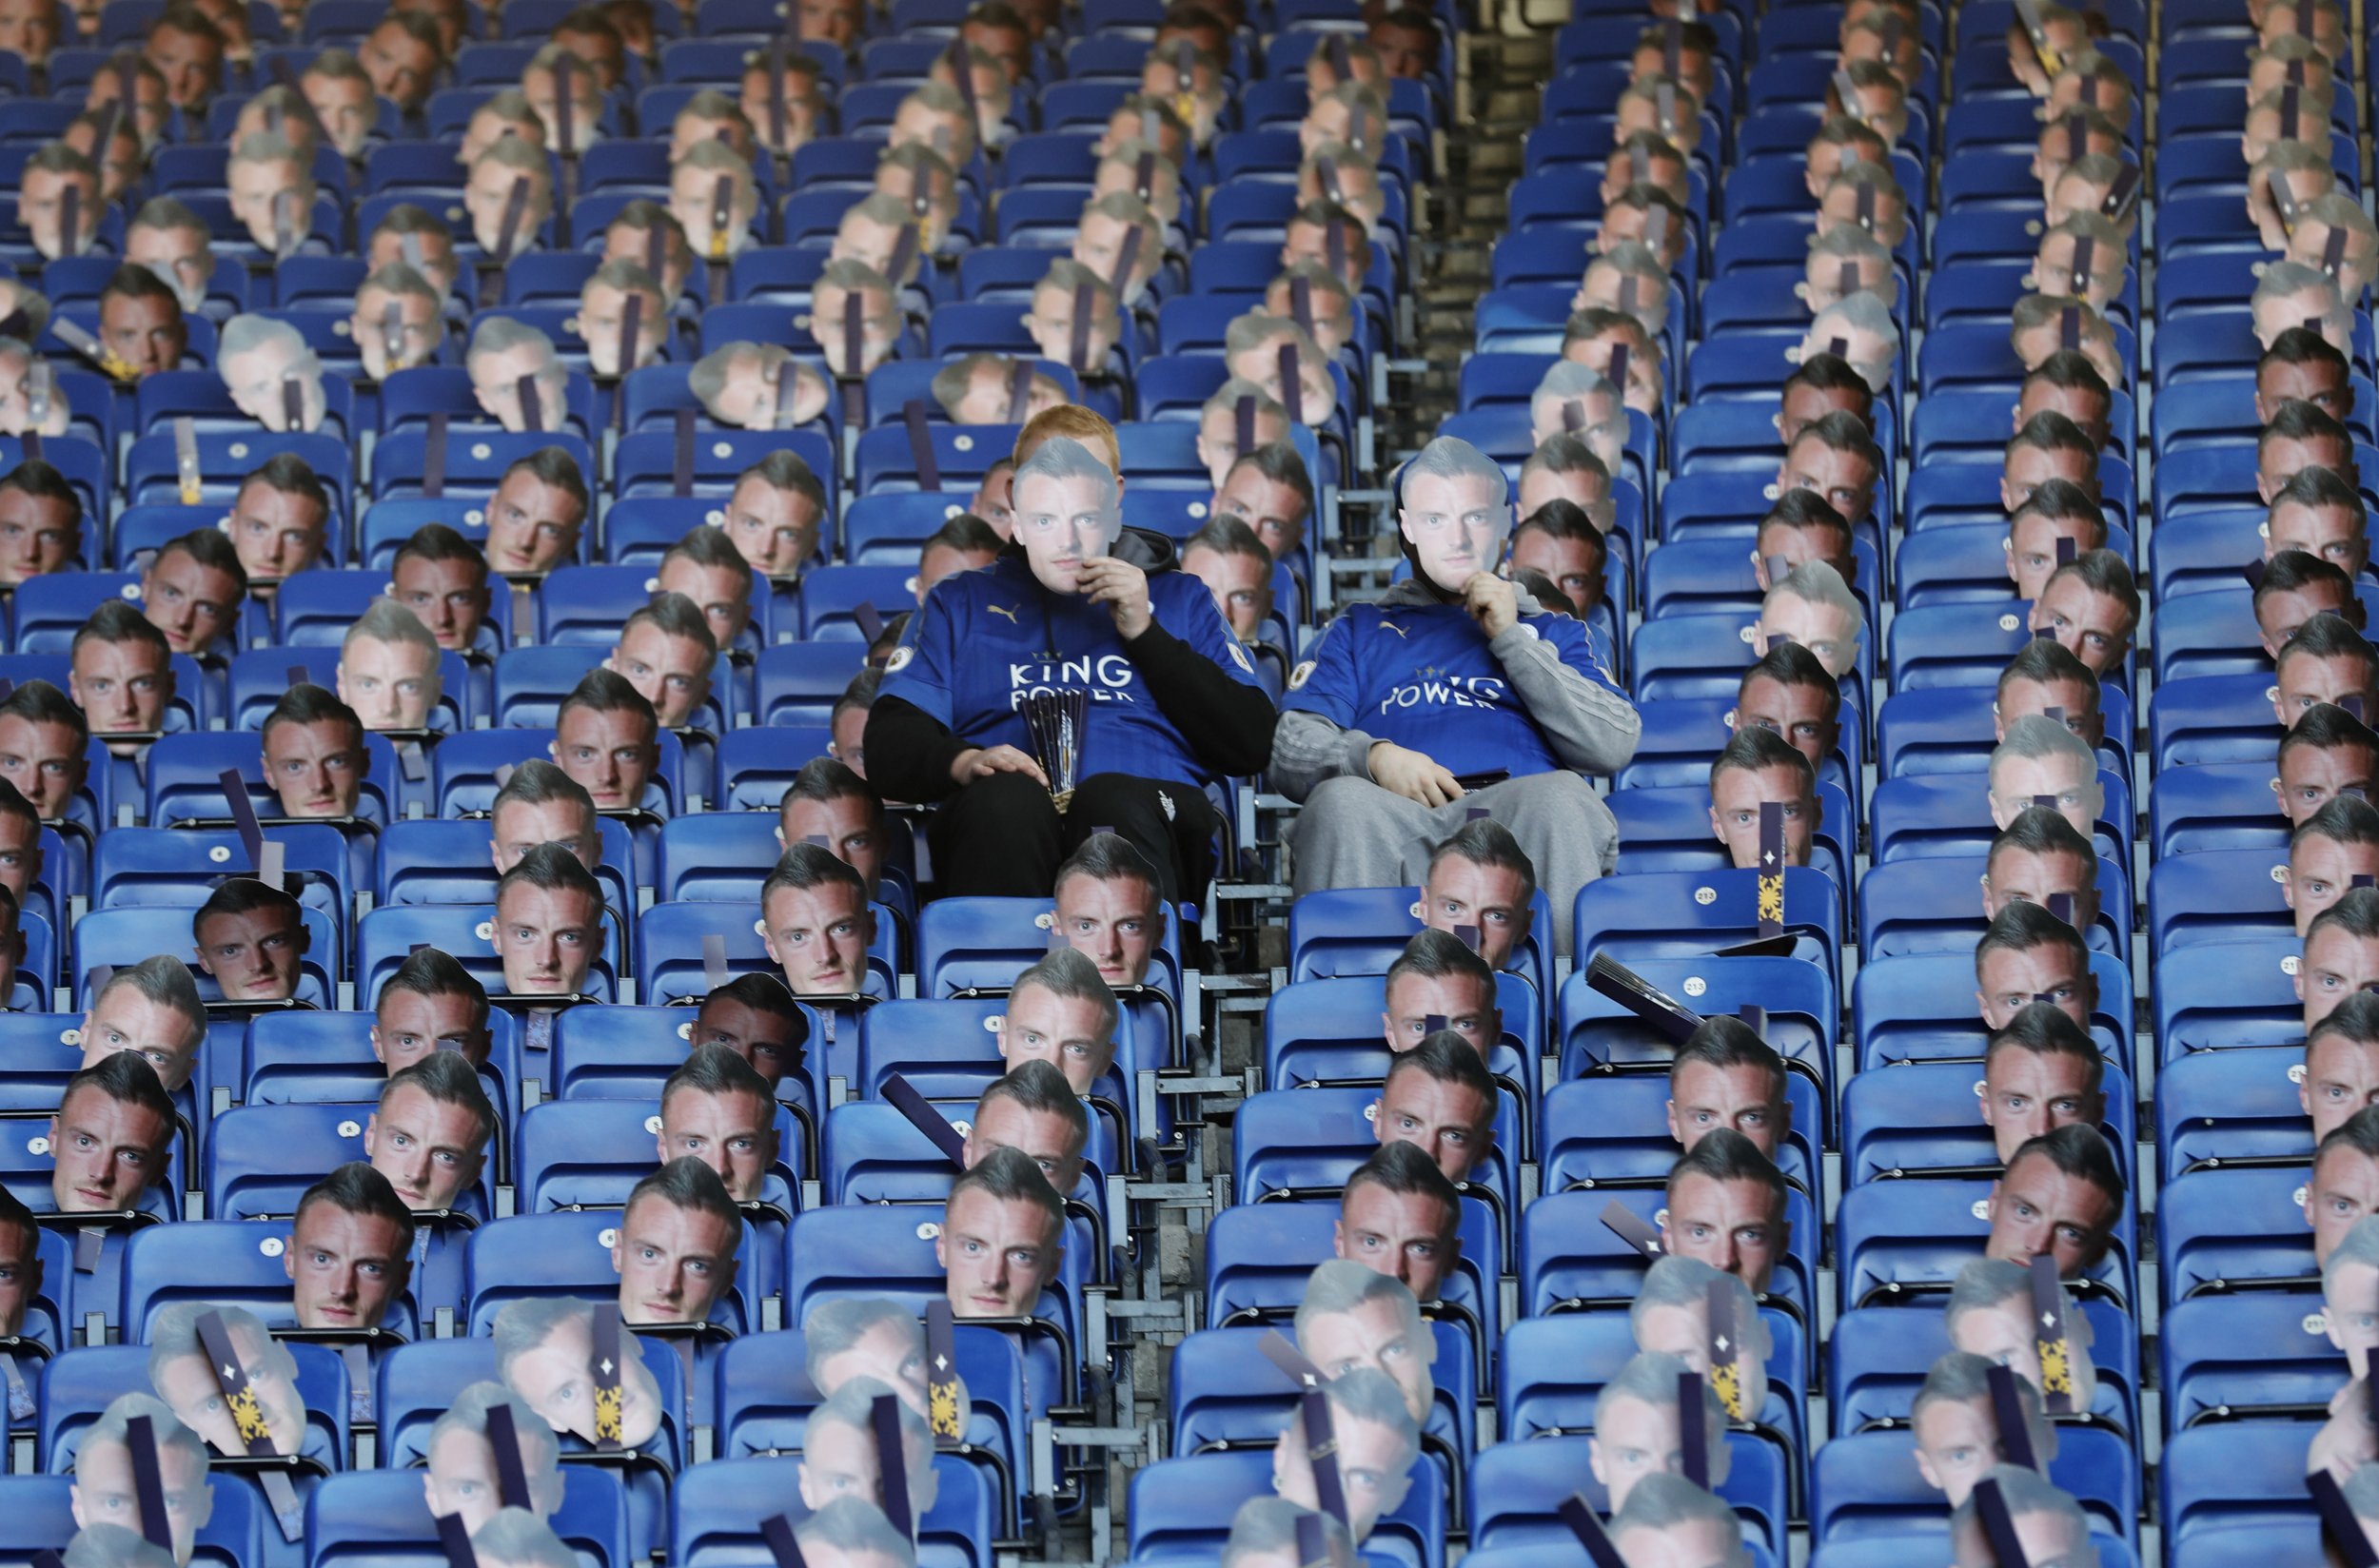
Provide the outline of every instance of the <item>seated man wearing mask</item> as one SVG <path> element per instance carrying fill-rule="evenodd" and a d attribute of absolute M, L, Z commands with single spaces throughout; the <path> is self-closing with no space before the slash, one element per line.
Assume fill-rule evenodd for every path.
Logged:
<path fill-rule="evenodd" d="M 1401 478 L 1403 540 L 1415 574 L 1376 605 L 1354 606 L 1330 626 L 1311 658 L 1293 672 L 1272 758 L 1273 781 L 1307 807 L 1297 821 L 1296 891 L 1412 884 L 1429 853 L 1472 810 L 1484 806 L 1524 849 L 1552 902 L 1558 946 L 1568 951 L 1568 921 L 1579 887 L 1612 869 L 1618 853 L 1616 821 L 1576 770 L 1612 773 L 1633 755 L 1642 721 L 1603 668 L 1582 622 L 1548 615 L 1491 571 L 1513 519 L 1503 472 L 1468 443 L 1441 437 L 1407 465 Z M 1466 785 L 1445 762 L 1475 766 Z"/>
<path fill-rule="evenodd" d="M 1269 755 L 1273 710 L 1204 584 L 1172 567 L 1168 542 L 1121 528 L 1121 487 L 1112 470 L 1079 441 L 1058 436 L 1042 441 L 1016 469 L 1016 541 L 990 567 L 947 579 L 930 597 L 894 655 L 867 729 L 871 781 L 893 799 L 946 802 L 929 832 L 943 893 L 1040 896 L 1064 856 L 1099 825 L 1111 824 L 1157 871 L 1168 897 L 1198 898 L 1210 872 L 1212 814 L 1204 788 L 1217 778 L 1257 772 Z M 1023 705 L 1045 696 L 1057 704 L 1081 696 L 1079 740 L 1071 747 L 1036 738 Z"/>

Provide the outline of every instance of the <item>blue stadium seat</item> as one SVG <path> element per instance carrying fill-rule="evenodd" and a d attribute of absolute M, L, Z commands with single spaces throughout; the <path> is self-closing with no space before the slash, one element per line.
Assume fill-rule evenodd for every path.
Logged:
<path fill-rule="evenodd" d="M 2168 1303 L 2248 1287 L 2303 1293 L 2318 1291 L 2318 1275 L 2303 1206 L 2309 1166 L 2212 1168 L 2181 1173 L 2159 1194 L 2156 1216 L 2160 1284 Z"/>
<path fill-rule="evenodd" d="M 135 1233 L 127 1243 L 122 1277 L 123 1305 L 115 1319 L 129 1338 L 146 1339 L 156 1312 L 181 1300 L 237 1304 L 256 1314 L 271 1330 L 296 1327 L 285 1255 L 291 1242 L 287 1222 L 256 1220 L 187 1220 L 178 1225 L 152 1226 Z M 381 1327 L 399 1340 L 419 1337 L 419 1318 L 409 1289 L 393 1299 Z M 347 1408 L 343 1400 L 335 1408 L 343 1435 Z"/>
<path fill-rule="evenodd" d="M 1887 1305 L 1864 1307 L 1843 1314 L 1826 1343 L 1826 1385 L 1836 1398 L 1830 1414 L 1837 1438 L 1874 1430 L 1908 1426 L 1916 1396 L 1936 1360 L 1952 1348 L 1942 1313 Z M 2091 1358 L 2099 1379 L 2089 1417 L 2114 1432 L 2135 1437 L 2140 1431 L 2139 1393 L 2140 1385 L 2139 1336 L 2134 1317 L 2109 1301 L 2085 1298 L 2074 1303 L 2088 1326 Z"/>
<path fill-rule="evenodd" d="M 1661 1188 L 1551 1191 L 1532 1202 L 1523 1213 L 1519 1251 L 1520 1303 L 1523 1316 L 1541 1316 L 1596 1307 L 1625 1307 L 1634 1298 L 1647 1262 L 1632 1245 L 1602 1224 L 1600 1216 L 1610 1204 L 1618 1202 L 1648 1225 L 1656 1225 L 1664 1201 Z M 1788 1189 L 1785 1215 L 1791 1233 L 1786 1251 L 1778 1260 L 1763 1303 L 1780 1305 L 1804 1323 L 1815 1321 L 1817 1261 L 1823 1245 L 1817 1209 L 1806 1195 Z"/>
<path fill-rule="evenodd" d="M 1941 1524 L 1941 1494 L 1917 1472 L 1914 1438 L 1904 1433 L 1871 1432 L 1835 1438 L 1816 1453 L 1812 1495 L 1812 1535 L 1820 1543 L 1937 1532 Z M 2092 1427 L 2066 1424 L 2057 1428 L 2058 1453 L 2047 1465 L 2048 1478 L 2090 1513 L 2094 1535 L 2112 1534 L 2135 1545 L 2143 1495 L 2138 1462 L 2130 1443 L 2119 1436 Z"/>
<path fill-rule="evenodd" d="M 1484 1549 L 1575 1539 L 1556 1515 L 1559 1503 L 1582 1490 L 1599 1515 L 1608 1512 L 1608 1498 L 1590 1479 L 1587 1437 L 1543 1437 L 1527 1442 L 1501 1442 L 1483 1450 L 1471 1470 L 1469 1514 L 1472 1540 Z M 1791 1461 L 1779 1449 L 1749 1433 L 1724 1433 L 1730 1452 L 1730 1474 L 1718 1492 L 1741 1517 L 1749 1538 L 1779 1555 L 1784 1549 L 1788 1516 L 1787 1473 Z"/>
<path fill-rule="evenodd" d="M 1889 1070 L 1858 1072 L 1845 1084 L 1841 1107 L 1843 1176 L 1850 1185 L 1880 1180 L 1952 1174 L 1995 1173 L 1998 1166 L 1991 1130 L 1979 1118 L 1982 1073 L 1979 1066 L 1946 1062 L 1910 1063 Z M 2111 1065 L 2104 1070 L 2105 1113 L 2100 1126 L 2128 1182 L 2137 1180 L 2131 1152 L 2137 1142 L 2132 1086 L 2125 1074 Z"/>
<path fill-rule="evenodd" d="M 439 1560 L 438 1529 L 415 1473 L 400 1469 L 359 1470 L 329 1478 L 307 1498 L 307 1568 L 362 1568 L 378 1562 Z M 594 1568 L 627 1568 L 632 1561 L 628 1502 L 617 1473 L 588 1463 L 563 1466 L 564 1498 L 550 1522 L 567 1546 Z"/>
<path fill-rule="evenodd" d="M 472 1232 L 465 1245 L 465 1322 L 470 1334 L 489 1334 L 497 1314 L 513 1302 L 533 1299 L 601 1299 L 617 1291 L 619 1274 L 612 1262 L 612 1248 L 624 1245 L 623 1214 L 606 1207 L 519 1214 L 497 1220 Z M 739 1335 L 757 1318 L 752 1304 L 756 1281 L 752 1228 L 745 1227 L 737 1244 L 736 1284 L 720 1292 L 707 1322 L 722 1336 Z"/>
<path fill-rule="evenodd" d="M 1652 872 L 1590 881 L 1579 892 L 1574 931 L 1580 963 L 1602 951 L 1623 964 L 1655 957 L 1693 957 L 1758 935 L 1756 872 L 1728 868 L 1703 872 Z M 1784 874 L 1784 927 L 1796 955 L 1819 964 L 1838 979 L 1842 940 L 1839 892 L 1822 873 L 1807 868 L 1788 868 Z"/>
<path fill-rule="evenodd" d="M 34 1562 L 36 1552 L 63 1552 L 78 1531 L 70 1501 L 71 1478 L 64 1475 L 11 1475 L 0 1479 L 0 1507 L 10 1520 L 10 1561 Z M 207 1525 L 197 1534 L 190 1561 L 204 1568 L 242 1568 L 258 1560 L 262 1548 L 263 1503 L 243 1485 L 225 1485 L 215 1488 L 216 1506 Z M 418 1482 L 412 1486 L 417 1499 L 421 1494 Z"/>
<path fill-rule="evenodd" d="M 678 1480 L 671 1494 L 670 1546 L 673 1560 L 688 1563 L 755 1560 L 767 1555 L 761 1540 L 762 1520 L 780 1513 L 806 1516 L 797 1495 L 788 1490 L 789 1463 L 780 1458 L 718 1459 L 690 1470 Z M 934 1506 L 916 1520 L 919 1568 L 992 1568 L 996 1504 L 985 1474 L 955 1454 L 940 1453 L 934 1460 L 938 1486 Z"/>
<path fill-rule="evenodd" d="M 2303 1100 L 2326 1097 L 2321 1086 L 2305 1082 L 2304 1053 L 2291 1046 L 2195 1051 L 2168 1063 L 2160 1073 L 2156 1106 L 2157 1148 L 2164 1179 L 2168 1182 L 2188 1169 L 2246 1161 L 2310 1163 L 2313 1144 Z"/>
<path fill-rule="evenodd" d="M 515 1141 L 521 1213 L 541 1212 L 572 1207 L 620 1208 L 637 1181 L 651 1171 L 660 1134 L 659 1102 L 580 1098 L 534 1105 L 521 1116 Z M 760 1202 L 789 1215 L 797 1205 L 804 1141 L 784 1135 L 792 1130 L 792 1122 L 781 1106 L 777 1120 L 779 1146 L 764 1184 Z"/>
<path fill-rule="evenodd" d="M 1131 1478 L 1128 1514 L 1133 1563 L 1195 1561 L 1214 1557 L 1228 1534 L 1228 1521 L 1246 1499 L 1268 1493 L 1270 1458 L 1262 1451 L 1185 1456 L 1140 1467 Z M 1400 1568 L 1444 1568 L 1447 1502 L 1444 1493 L 1423 1484 L 1409 1486 L 1401 1509 L 1382 1517 L 1366 1545 L 1366 1556 Z"/>
<path fill-rule="evenodd" d="M 2350 1378 L 2345 1355 L 2331 1344 L 2320 1319 L 2304 1298 L 2279 1294 L 2253 1293 L 2234 1295 L 2203 1295 L 2174 1303 L 2163 1314 L 2158 1339 L 2159 1375 L 2170 1430 L 2179 1433 L 2211 1421 L 2227 1423 L 2273 1418 L 2316 1421 L 2326 1419 L 2330 1399 Z"/>
<path fill-rule="evenodd" d="M 1835 1219 L 1841 1310 L 1948 1290 L 1959 1267 L 1980 1254 L 1991 1226 L 1988 1217 L 1979 1211 L 1993 1186 L 1989 1181 L 1945 1180 L 1878 1182 L 1854 1186 L 1843 1195 Z M 2138 1300 L 2133 1260 L 2138 1254 L 2135 1217 L 2128 1204 L 2117 1219 L 2108 1254 L 2082 1283 L 2126 1304 Z"/>
<path fill-rule="evenodd" d="M 2152 867 L 2147 891 L 2149 951 L 2159 960 L 2174 949 L 2282 936 L 2293 931 L 2293 915 L 2284 899 L 2289 863 L 2285 853 L 2244 849 L 2168 856 Z"/>
<path fill-rule="evenodd" d="M 2251 1537 L 2262 1543 L 2267 1557 L 2289 1539 L 2306 1540 L 2302 1528 L 2317 1517 L 2304 1483 L 2306 1427 L 2291 1421 L 2239 1421 L 2175 1433 L 2164 1448 L 2159 1476 L 2163 1538 L 2176 1549 L 2198 1534 L 2211 1532 L 2221 1538 Z"/>
<path fill-rule="evenodd" d="M 2291 934 L 2189 949 L 2157 963 L 2153 974 L 2153 1019 L 2160 1058 L 2168 1064 L 2189 1051 L 2298 1043 L 2304 1038 L 2303 1009 L 2294 985 L 2301 944 Z"/>
<path fill-rule="evenodd" d="M 1962 951 L 1919 951 L 1880 958 L 1862 966 L 1852 985 L 1852 1017 L 1860 1070 L 1907 1062 L 1980 1060 L 1988 1038 L 1977 1008 L 1971 942 Z M 2133 987 L 2123 964 L 2103 952 L 2092 951 L 2091 969 L 2097 994 L 2090 1030 L 2111 1064 L 2131 1070 Z"/>

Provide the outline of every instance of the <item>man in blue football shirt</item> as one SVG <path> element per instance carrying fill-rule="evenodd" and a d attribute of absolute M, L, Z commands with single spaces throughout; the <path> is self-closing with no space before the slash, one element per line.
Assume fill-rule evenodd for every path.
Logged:
<path fill-rule="evenodd" d="M 1132 844 L 1159 872 L 1168 900 L 1199 898 L 1211 870 L 1214 817 L 1205 789 L 1222 777 L 1255 774 L 1269 756 L 1274 710 L 1204 583 L 1178 569 L 1170 540 L 1121 526 L 1120 485 L 1112 468 L 1083 442 L 1059 435 L 1039 443 L 1014 472 L 1014 539 L 990 566 L 945 579 L 927 599 L 890 659 L 866 734 L 870 781 L 892 799 L 945 802 L 927 829 L 943 893 L 1047 897 L 1059 863 L 1095 831 L 1114 832 Z M 1037 753 L 1024 709 L 1028 696 L 1073 691 L 1087 694 L 1071 800 L 1061 811 L 1051 774 L 1059 757 Z"/>
<path fill-rule="evenodd" d="M 1616 821 L 1581 774 L 1613 772 L 1632 756 L 1642 727 L 1638 714 L 1597 659 L 1584 623 L 1547 612 L 1494 572 L 1515 520 L 1503 470 L 1466 442 L 1441 437 L 1406 466 L 1400 480 L 1400 528 L 1413 574 L 1377 603 L 1351 605 L 1291 676 L 1272 755 L 1272 782 L 1305 806 L 1295 834 L 1295 890 L 1410 885 L 1421 879 L 1433 847 L 1483 809 L 1509 830 L 1529 857 L 1550 900 L 1561 951 L 1568 951 L 1573 901 L 1581 885 L 1612 870 L 1619 845 Z"/>

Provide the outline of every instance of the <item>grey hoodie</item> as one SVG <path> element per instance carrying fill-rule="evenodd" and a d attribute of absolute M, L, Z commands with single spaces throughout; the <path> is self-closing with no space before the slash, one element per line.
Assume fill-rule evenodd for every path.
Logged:
<path fill-rule="evenodd" d="M 1623 694 L 1583 676 L 1561 661 L 1551 645 L 1515 626 L 1489 643 L 1531 719 L 1540 726 L 1562 766 L 1590 774 L 1612 774 L 1632 757 L 1641 735 L 1641 716 Z M 1280 792 L 1301 802 L 1322 781 L 1346 774 L 1369 779 L 1368 753 L 1377 738 L 1307 711 L 1283 711 L 1276 730 L 1269 778 Z M 1434 606 L 1445 603 L 1444 597 L 1416 579 L 1393 583 L 1380 602 L 1388 605 Z M 1524 590 L 1515 590 L 1521 615 L 1542 614 L 1542 606 Z"/>

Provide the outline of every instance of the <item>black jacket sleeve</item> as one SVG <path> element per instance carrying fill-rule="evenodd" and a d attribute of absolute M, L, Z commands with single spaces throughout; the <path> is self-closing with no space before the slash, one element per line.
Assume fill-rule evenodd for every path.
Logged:
<path fill-rule="evenodd" d="M 1246 776 L 1260 773 L 1269 762 L 1277 713 L 1262 689 L 1234 680 L 1212 661 L 1154 621 L 1147 632 L 1124 645 L 1129 657 L 1144 677 L 1156 703 L 1203 763 L 1220 776 Z"/>
<path fill-rule="evenodd" d="M 970 748 L 931 715 L 898 697 L 879 697 L 871 709 L 865 734 L 869 781 L 884 799 L 927 803 L 941 801 L 955 792 L 950 770 L 956 757 Z"/>

